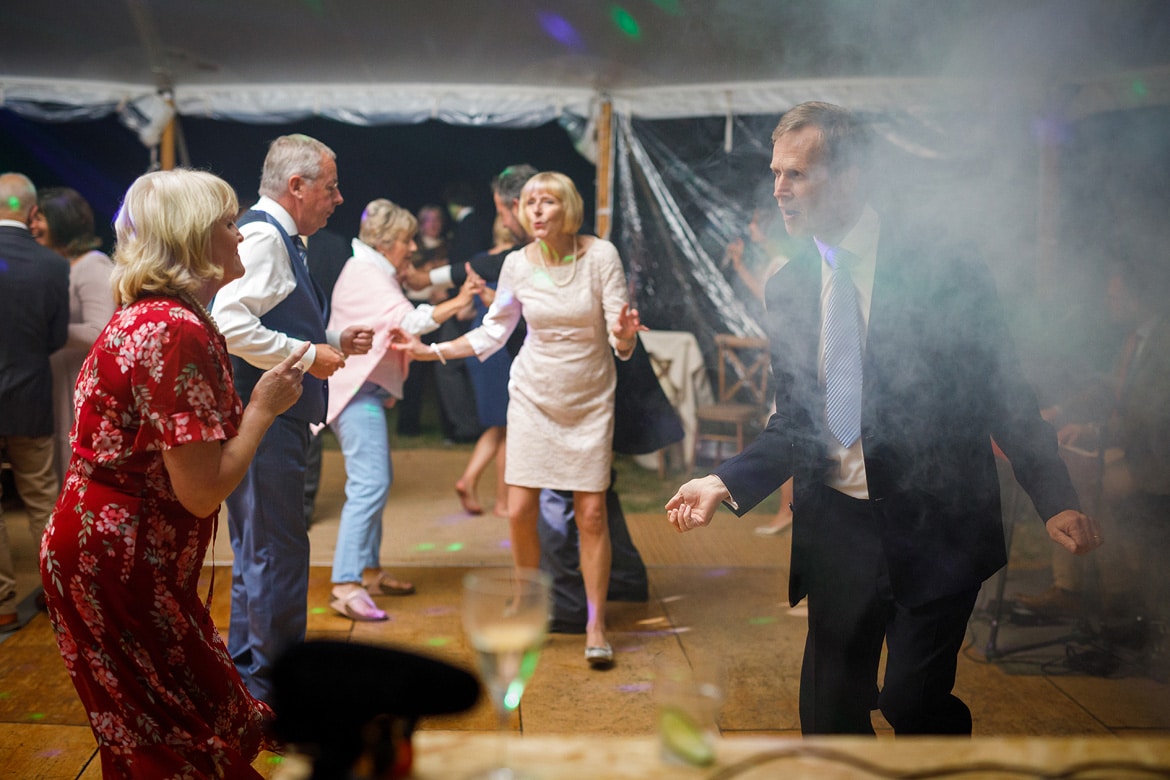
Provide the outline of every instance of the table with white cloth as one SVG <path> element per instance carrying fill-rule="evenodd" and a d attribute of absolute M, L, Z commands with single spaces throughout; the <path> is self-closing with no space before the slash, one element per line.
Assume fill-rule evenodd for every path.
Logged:
<path fill-rule="evenodd" d="M 782 777 L 792 780 L 871 780 L 876 777 L 957 777 L 995 779 L 1052 776 L 1118 780 L 1164 777 L 1170 770 L 1170 740 L 1163 737 L 1017 737 L 876 739 L 859 737 L 736 736 L 716 739 L 714 766 L 699 768 L 662 762 L 657 738 L 651 735 L 628 737 L 591 734 L 580 735 L 503 736 L 490 733 L 421 731 L 414 736 L 414 779 L 466 777 L 505 757 L 514 769 L 544 780 L 595 778 L 617 780 L 649 778 L 676 779 L 760 780 Z"/>
<path fill-rule="evenodd" d="M 714 402 L 706 365 L 694 333 L 683 331 L 650 330 L 639 335 L 648 354 L 663 391 L 679 415 L 684 432 L 684 438 L 680 445 L 672 445 L 677 452 L 681 448 L 680 459 L 685 471 L 689 473 L 693 467 L 693 452 L 697 428 L 696 407 Z M 666 454 L 660 451 L 634 458 L 640 465 L 648 469 L 658 468 Z"/>

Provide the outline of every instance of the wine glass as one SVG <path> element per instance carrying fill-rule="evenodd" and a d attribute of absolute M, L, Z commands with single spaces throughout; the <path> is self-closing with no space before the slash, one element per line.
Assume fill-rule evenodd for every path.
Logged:
<path fill-rule="evenodd" d="M 512 714 L 519 706 L 524 689 L 534 671 L 547 634 L 552 580 L 543 572 L 532 569 L 484 570 L 468 574 L 463 582 L 463 627 L 476 653 L 481 675 L 499 719 L 502 748 L 501 764 L 475 776 L 484 780 L 517 780 L 525 776 L 508 767 L 505 732 L 509 729 Z"/>

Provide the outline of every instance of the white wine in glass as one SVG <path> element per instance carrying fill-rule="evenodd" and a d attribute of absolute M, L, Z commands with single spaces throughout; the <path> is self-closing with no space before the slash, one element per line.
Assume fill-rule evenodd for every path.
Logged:
<path fill-rule="evenodd" d="M 549 576 L 539 570 L 523 569 L 476 571 L 465 577 L 463 587 L 463 627 L 477 655 L 480 673 L 498 717 L 502 741 L 509 727 L 512 713 L 518 708 L 524 690 L 534 671 L 547 634 L 551 587 Z M 501 765 L 476 776 L 495 780 L 509 780 L 526 777 L 507 766 L 505 746 Z"/>

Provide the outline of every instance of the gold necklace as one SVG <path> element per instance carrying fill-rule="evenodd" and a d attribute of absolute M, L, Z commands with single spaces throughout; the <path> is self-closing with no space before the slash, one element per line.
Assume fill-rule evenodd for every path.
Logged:
<path fill-rule="evenodd" d="M 180 299 L 192 306 L 211 327 L 216 334 L 222 335 L 215 320 L 206 307 L 197 300 L 194 296 L 186 292 L 179 294 Z"/>
<path fill-rule="evenodd" d="M 559 288 L 567 287 L 572 282 L 575 277 L 577 266 L 578 237 L 575 233 L 573 244 L 573 254 L 569 256 L 560 258 L 562 263 L 571 260 L 572 264 L 571 272 L 565 282 L 562 283 L 558 282 L 551 272 L 551 267 L 545 259 L 545 251 L 547 250 L 549 254 L 549 260 L 551 261 L 552 251 L 543 240 L 539 240 L 542 265 L 545 269 L 547 274 L 554 285 Z"/>

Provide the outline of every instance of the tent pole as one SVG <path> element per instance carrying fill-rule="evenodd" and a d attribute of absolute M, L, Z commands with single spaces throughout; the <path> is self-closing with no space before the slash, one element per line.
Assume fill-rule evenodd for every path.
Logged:
<path fill-rule="evenodd" d="M 612 211 L 613 154 L 612 133 L 612 101 L 605 99 L 599 104 L 598 111 L 599 115 L 597 124 L 598 142 L 597 148 L 596 215 L 595 227 L 598 236 L 608 240 L 610 236 Z"/>
<path fill-rule="evenodd" d="M 160 166 L 162 170 L 173 170 L 176 166 L 175 139 L 176 134 L 175 129 L 176 121 L 177 117 L 172 116 L 163 130 L 160 140 Z"/>

